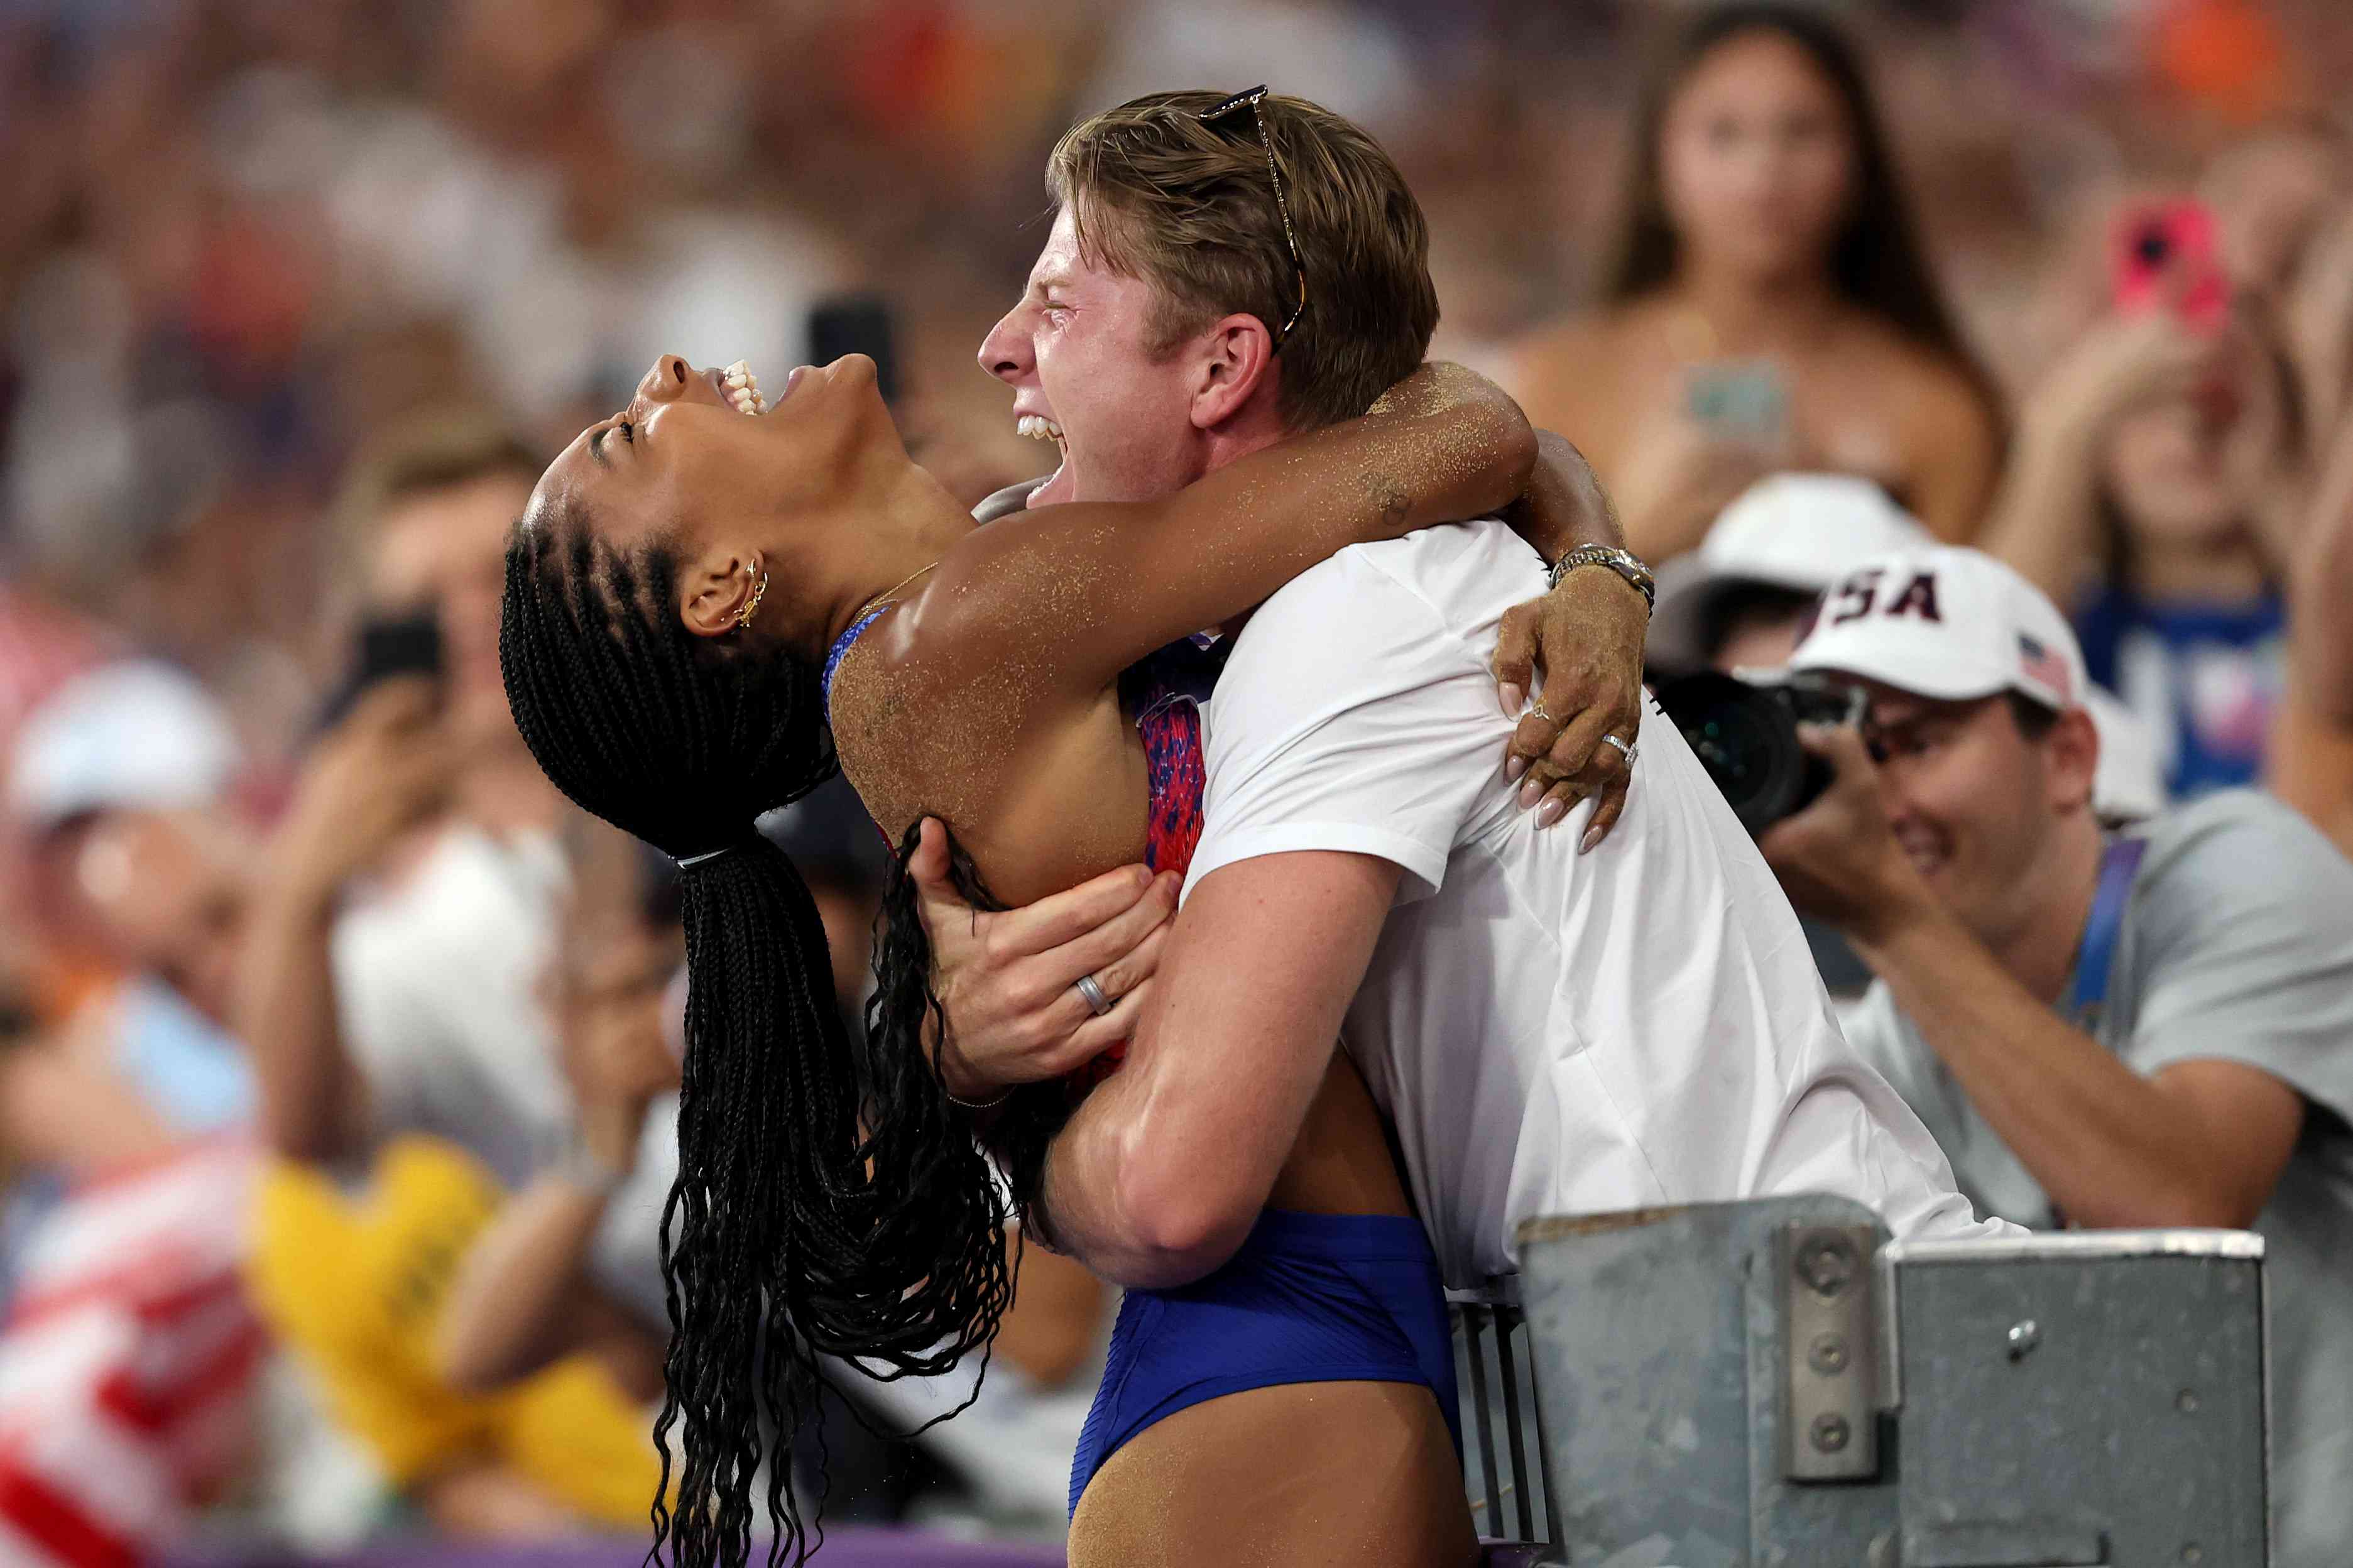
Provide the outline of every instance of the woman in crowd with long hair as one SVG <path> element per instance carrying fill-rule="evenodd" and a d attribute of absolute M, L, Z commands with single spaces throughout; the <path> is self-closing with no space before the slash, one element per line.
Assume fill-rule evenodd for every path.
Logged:
<path fill-rule="evenodd" d="M 549 775 L 580 804 L 681 860 L 691 978 L 680 1143 L 665 1262 L 676 1332 L 659 1432 L 683 1427 L 676 1510 L 656 1521 L 681 1563 L 744 1563 L 750 1549 L 754 1473 L 768 1465 L 772 1553 L 806 1549 L 770 1424 L 789 1433 L 809 1408 L 814 1352 L 849 1359 L 881 1377 L 939 1373 L 988 1341 L 1011 1289 L 1001 1236 L 1008 1213 L 976 1136 L 1005 1158 L 1018 1211 L 1035 1194 L 1045 1145 L 1080 1087 L 1033 1085 L 997 1108 L 952 1103 L 924 1040 L 939 1012 L 903 855 L 925 816 L 944 819 L 974 901 L 1025 902 L 1141 858 L 1180 872 L 1199 826 L 1200 749 L 1192 711 L 1122 676 L 1154 649 L 1243 613 L 1294 574 L 1345 545 L 1495 510 L 1524 489 L 1535 443 L 1511 401 L 1466 372 L 1425 367 L 1360 417 L 1239 460 L 1165 501 L 1043 507 L 979 528 L 905 452 L 863 359 L 797 373 L 769 415 L 744 419 L 724 384 L 670 357 L 658 363 L 628 409 L 583 433 L 543 477 L 510 554 L 502 650 L 515 720 Z M 1276 1375 L 1217 1401 L 1216 1442 L 1189 1441 L 1086 1492 L 1072 1529 L 1072 1562 L 1108 1561 L 1101 1542 L 1160 1538 L 1178 1561 L 1232 1561 L 1242 1551 L 1464 1563 L 1474 1551 L 1451 1426 L 1451 1363 L 1433 1258 L 1406 1202 L 1369 1098 L 1342 1053 L 1268 1205 L 1274 1231 L 1190 1292 L 1256 1269 L 1245 1319 L 1380 1322 L 1393 1374 L 1354 1370 L 1320 1382 Z M 817 916 L 790 863 L 752 825 L 828 776 L 838 761 L 903 856 L 888 903 L 865 1038 L 841 1027 Z M 1365 1268 L 1284 1250 L 1284 1235 L 1347 1226 L 1390 1283 L 1363 1295 Z M 1283 1478 L 1252 1509 L 1171 1500 L 1249 1476 Z M 1152 1441 L 1157 1411 L 1082 1446 L 1073 1503 L 1108 1447 Z M 1146 1338 L 1128 1370 L 1116 1337 L 1105 1395 L 1145 1381 Z"/>
<path fill-rule="evenodd" d="M 1533 419 L 1577 441 L 1617 499 L 1629 547 L 1655 563 L 1694 547 L 1719 510 L 1762 474 L 1788 468 L 1851 472 L 1876 480 L 1944 540 L 1972 537 L 1996 475 L 2001 442 L 1996 394 L 1947 313 L 1917 235 L 1856 51 L 1832 23 L 1800 7 L 1741 1 L 1703 8 L 1648 82 L 1636 114 L 1621 244 L 1603 286 L 1601 310 L 1537 333 L 1522 350 L 1513 381 Z"/>
<path fill-rule="evenodd" d="M 2092 680 L 2118 693 L 2155 736 L 2168 790 L 2179 798 L 2258 782 L 2283 691 L 2289 580 L 2306 508 L 2306 441 L 2296 378 L 2259 297 L 2243 296 L 2211 321 L 2188 321 L 2171 305 L 2114 314 L 2094 324 L 2052 366 L 2025 402 L 2021 440 L 1982 542 L 2072 613 Z"/>

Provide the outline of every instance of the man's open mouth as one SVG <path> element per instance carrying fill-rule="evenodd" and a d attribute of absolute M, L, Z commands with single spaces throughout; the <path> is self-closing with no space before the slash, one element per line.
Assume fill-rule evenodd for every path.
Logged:
<path fill-rule="evenodd" d="M 1017 433 L 1038 441 L 1050 441 L 1057 447 L 1060 461 L 1055 472 L 1031 492 L 1031 504 L 1036 504 L 1068 471 L 1069 453 L 1067 439 L 1059 423 L 1045 416 L 1032 413 L 1019 415 L 1017 419 Z"/>
<path fill-rule="evenodd" d="M 1939 836 L 1923 831 L 1908 831 L 1899 828 L 1896 833 L 1899 844 L 1917 871 L 1925 878 L 1930 878 L 1944 868 L 1949 856 Z"/>

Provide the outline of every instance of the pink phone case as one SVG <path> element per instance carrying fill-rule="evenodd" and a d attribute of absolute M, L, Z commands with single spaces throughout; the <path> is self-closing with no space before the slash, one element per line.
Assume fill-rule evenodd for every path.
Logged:
<path fill-rule="evenodd" d="M 2183 200 L 2140 207 L 2127 213 L 2116 229 L 2114 297 L 2118 310 L 2132 312 L 2154 309 L 2169 302 L 2184 322 L 2197 331 L 2211 333 L 2221 329 L 2229 310 L 2229 287 L 2218 258 L 2213 214 L 2203 203 Z"/>

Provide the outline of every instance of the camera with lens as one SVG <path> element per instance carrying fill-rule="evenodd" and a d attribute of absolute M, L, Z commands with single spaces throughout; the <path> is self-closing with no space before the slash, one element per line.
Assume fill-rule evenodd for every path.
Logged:
<path fill-rule="evenodd" d="M 1657 692 L 1657 702 L 1688 743 L 1752 837 L 1811 804 L 1832 782 L 1830 766 L 1803 749 L 1798 734 L 1800 724 L 1861 725 L 1867 702 L 1862 689 L 1808 673 L 1775 678 L 1769 684 L 1709 671 L 1669 682 Z"/>

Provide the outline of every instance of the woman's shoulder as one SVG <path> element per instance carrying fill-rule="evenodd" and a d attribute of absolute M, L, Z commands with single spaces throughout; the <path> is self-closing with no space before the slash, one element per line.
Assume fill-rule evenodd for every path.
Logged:
<path fill-rule="evenodd" d="M 1936 417 L 1961 416 L 1989 422 L 1993 412 L 1987 404 L 1985 392 L 1965 365 L 1946 350 L 1917 341 L 1879 315 L 1858 310 L 1850 313 L 1842 326 L 1841 350 L 1859 370 L 1867 370 L 1870 379 L 1908 404 Z"/>
<path fill-rule="evenodd" d="M 1529 331 L 1513 344 L 1504 382 L 1538 427 L 1560 430 L 1583 447 L 1609 444 L 1602 427 L 1613 423 L 1612 411 L 1621 405 L 1639 345 L 1646 340 L 1645 308 L 1639 302 L 1557 317 Z"/>
<path fill-rule="evenodd" d="M 1590 374 L 1593 354 L 1623 352 L 1641 338 L 1654 312 L 1645 301 L 1636 301 L 1557 315 L 1535 324 L 1514 342 L 1512 350 L 1516 365 L 1555 375 Z"/>
<path fill-rule="evenodd" d="M 1007 788 L 1025 774 L 1039 748 L 1052 749 L 1054 736 L 1039 724 L 1067 713 L 1034 665 L 1036 653 L 1008 635 L 1008 622 L 981 605 L 985 597 L 942 574 L 871 622 L 835 662 L 828 698 L 828 715 L 843 770 L 885 832 L 897 833 L 923 814 L 973 826 L 991 821 Z"/>
<path fill-rule="evenodd" d="M 1987 390 L 1953 354 L 1907 337 L 1883 319 L 1855 310 L 1829 346 L 1835 361 L 1829 380 L 1847 417 L 1867 419 L 1885 451 L 1882 458 L 1907 506 L 1943 541 L 1967 543 L 1980 528 L 2001 458 L 2001 416 Z"/>
<path fill-rule="evenodd" d="M 952 679 L 960 654 L 944 637 L 923 637 L 920 618 L 905 605 L 875 616 L 829 657 L 826 694 L 828 716 L 841 764 L 874 816 L 888 831 L 902 826 L 916 807 L 900 799 L 905 779 L 933 773 L 937 746 L 946 731 L 959 728 L 983 694 L 968 689 L 979 682 Z"/>

